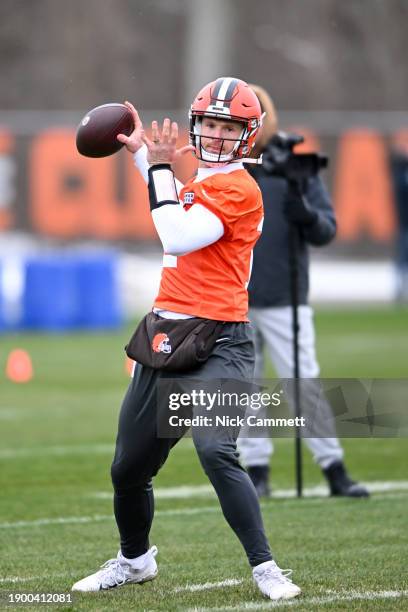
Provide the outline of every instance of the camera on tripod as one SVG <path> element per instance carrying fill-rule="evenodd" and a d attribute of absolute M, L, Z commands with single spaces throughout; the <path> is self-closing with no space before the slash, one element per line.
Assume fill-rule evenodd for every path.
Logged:
<path fill-rule="evenodd" d="M 272 138 L 268 147 L 263 154 L 262 163 L 264 170 L 273 175 L 285 178 L 290 181 L 300 182 L 317 174 L 322 169 L 328 167 L 328 156 L 318 153 L 313 153 L 299 154 L 293 152 L 294 146 L 303 142 L 304 140 L 303 136 L 292 133 L 287 133 L 279 131 Z"/>

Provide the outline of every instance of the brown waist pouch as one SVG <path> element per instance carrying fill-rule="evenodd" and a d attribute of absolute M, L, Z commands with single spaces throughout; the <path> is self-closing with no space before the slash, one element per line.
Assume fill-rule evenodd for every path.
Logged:
<path fill-rule="evenodd" d="M 200 318 L 195 318 L 173 320 L 160 317 L 151 311 L 141 321 L 125 348 L 126 354 L 132 359 L 150 368 L 172 371 L 183 371 L 195 368 L 207 360 L 222 330 L 223 322 Z"/>

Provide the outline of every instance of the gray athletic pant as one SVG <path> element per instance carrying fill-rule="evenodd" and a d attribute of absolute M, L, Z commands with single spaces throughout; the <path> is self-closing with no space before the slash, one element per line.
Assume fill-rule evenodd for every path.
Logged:
<path fill-rule="evenodd" d="M 251 308 L 249 314 L 254 332 L 255 352 L 255 366 L 254 379 L 261 379 L 264 375 L 264 347 L 267 350 L 278 377 L 282 379 L 292 378 L 294 369 L 293 350 L 292 311 L 290 306 L 285 307 Z M 318 420 L 316 416 L 316 384 L 311 380 L 302 382 L 301 410 L 307 421 L 313 422 L 313 432 L 304 429 L 304 441 L 311 451 L 316 462 L 323 470 L 335 461 L 343 459 L 343 450 L 336 435 L 331 407 L 327 401 L 319 401 Z M 301 378 L 312 379 L 319 377 L 319 366 L 316 358 L 315 343 L 315 332 L 313 322 L 313 312 L 310 306 L 301 304 L 298 308 L 299 330 L 299 366 Z M 259 465 L 268 465 L 273 449 L 267 430 L 262 437 L 249 437 L 248 428 L 242 427 L 238 442 L 238 446 L 242 462 L 247 467 Z"/>
<path fill-rule="evenodd" d="M 149 546 L 149 535 L 154 513 L 154 502 L 152 480 L 166 460 L 171 449 L 181 438 L 159 437 L 157 428 L 162 416 L 163 402 L 157 401 L 156 388 L 167 379 L 191 378 L 207 381 L 218 379 L 252 380 L 254 363 L 253 344 L 249 324 L 241 323 L 225 324 L 219 340 L 207 362 L 202 366 L 189 373 L 167 373 L 138 365 L 125 397 L 120 414 L 115 454 L 111 470 L 114 493 L 114 512 L 120 534 L 122 554 L 128 558 L 134 558 L 146 552 Z M 237 430 L 225 429 L 210 432 L 192 428 L 192 436 L 200 461 L 218 496 L 224 516 L 244 547 L 251 567 L 272 559 L 264 529 L 258 499 L 250 478 L 240 464 L 236 447 Z"/>

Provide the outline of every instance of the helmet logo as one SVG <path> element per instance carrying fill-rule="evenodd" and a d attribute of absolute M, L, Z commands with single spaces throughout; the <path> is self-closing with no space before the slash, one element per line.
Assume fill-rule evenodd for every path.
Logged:
<path fill-rule="evenodd" d="M 152 348 L 154 352 L 159 353 L 163 353 L 167 354 L 171 352 L 172 349 L 169 338 L 166 333 L 159 333 L 154 336 L 152 343 Z"/>
<path fill-rule="evenodd" d="M 206 112 L 210 113 L 214 113 L 217 115 L 224 115 L 228 117 L 232 116 L 231 115 L 230 110 L 228 107 L 219 105 L 218 107 L 215 103 L 215 105 L 209 105 L 206 110 Z"/>

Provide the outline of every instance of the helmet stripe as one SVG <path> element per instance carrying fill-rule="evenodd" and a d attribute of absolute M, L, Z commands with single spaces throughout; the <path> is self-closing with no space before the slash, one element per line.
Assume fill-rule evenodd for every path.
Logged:
<path fill-rule="evenodd" d="M 217 99 L 220 97 L 219 93 L 221 88 L 223 84 L 225 79 L 223 78 L 218 78 L 215 83 L 214 88 L 211 94 L 211 100 Z"/>
<path fill-rule="evenodd" d="M 231 79 L 224 97 L 225 97 L 225 105 L 229 108 L 231 103 L 233 94 L 236 87 L 237 87 L 238 83 L 237 79 Z"/>
<path fill-rule="evenodd" d="M 221 78 L 216 81 L 213 93 L 212 94 L 212 100 L 216 100 L 214 107 L 222 107 L 229 108 L 231 101 L 233 93 L 238 83 L 238 80 L 233 78 Z"/>

